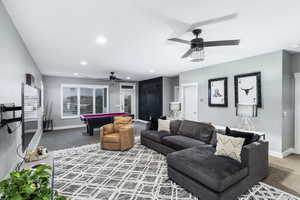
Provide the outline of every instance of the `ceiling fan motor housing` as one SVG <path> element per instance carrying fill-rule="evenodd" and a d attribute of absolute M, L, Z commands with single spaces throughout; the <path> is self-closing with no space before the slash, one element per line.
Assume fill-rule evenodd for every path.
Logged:
<path fill-rule="evenodd" d="M 202 38 L 196 38 L 192 40 L 191 41 L 191 49 L 198 48 L 199 49 L 203 49 L 204 47 L 204 42 Z"/>

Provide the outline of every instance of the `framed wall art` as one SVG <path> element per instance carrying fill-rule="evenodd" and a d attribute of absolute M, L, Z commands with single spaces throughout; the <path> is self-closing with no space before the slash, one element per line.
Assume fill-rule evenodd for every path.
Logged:
<path fill-rule="evenodd" d="M 212 107 L 227 107 L 228 105 L 228 94 L 227 81 L 227 77 L 224 77 L 220 78 L 212 79 L 208 80 L 208 105 Z"/>
<path fill-rule="evenodd" d="M 235 98 L 235 107 L 239 104 L 246 105 L 257 105 L 258 109 L 262 107 L 261 86 L 261 72 L 253 72 L 255 73 L 250 73 L 238 75 L 237 74 L 234 78 Z"/>

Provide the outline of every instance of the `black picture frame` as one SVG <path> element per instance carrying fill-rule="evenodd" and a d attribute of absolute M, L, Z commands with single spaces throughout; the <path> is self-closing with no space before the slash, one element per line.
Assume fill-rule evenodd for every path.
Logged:
<path fill-rule="evenodd" d="M 239 102 L 239 93 L 238 82 L 240 78 L 250 77 L 252 76 L 256 76 L 256 83 L 257 95 L 256 93 L 257 99 L 257 108 L 261 108 L 262 107 L 262 103 L 261 86 L 261 72 L 251 72 L 253 73 L 248 73 L 236 75 L 234 77 L 234 81 L 235 99 L 235 106 L 237 106 Z"/>
<path fill-rule="evenodd" d="M 208 82 L 208 105 L 211 107 L 228 107 L 228 78 L 226 77 L 220 77 L 222 78 L 209 79 Z M 220 104 L 212 103 L 211 94 L 212 94 L 212 90 L 211 86 L 213 82 L 217 82 L 215 81 L 224 81 L 223 89 L 224 91 L 224 103 Z"/>

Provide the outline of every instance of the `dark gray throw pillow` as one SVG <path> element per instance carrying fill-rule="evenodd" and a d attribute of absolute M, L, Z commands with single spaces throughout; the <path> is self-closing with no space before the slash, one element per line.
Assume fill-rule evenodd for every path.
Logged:
<path fill-rule="evenodd" d="M 244 144 L 244 146 L 252 143 L 259 140 L 260 138 L 260 136 L 256 134 L 249 132 L 245 132 L 241 131 L 233 130 L 228 127 L 226 127 L 226 135 L 234 137 L 238 137 L 246 139 L 245 140 L 243 146 Z"/>

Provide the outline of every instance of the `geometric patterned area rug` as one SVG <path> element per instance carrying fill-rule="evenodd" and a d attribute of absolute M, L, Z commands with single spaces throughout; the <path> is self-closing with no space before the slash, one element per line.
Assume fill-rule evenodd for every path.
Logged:
<path fill-rule="evenodd" d="M 168 179 L 166 161 L 165 156 L 154 151 L 139 144 L 136 144 L 135 147 L 126 152 L 101 150 L 99 144 L 94 144 L 68 149 L 49 152 L 54 158 L 55 189 L 63 195 L 73 200 L 166 200 L 196 200 L 197 198 L 181 187 Z M 262 182 L 250 189 L 248 193 L 240 197 L 239 200 L 300 200 L 292 195 L 273 187 L 263 183 Z"/>

